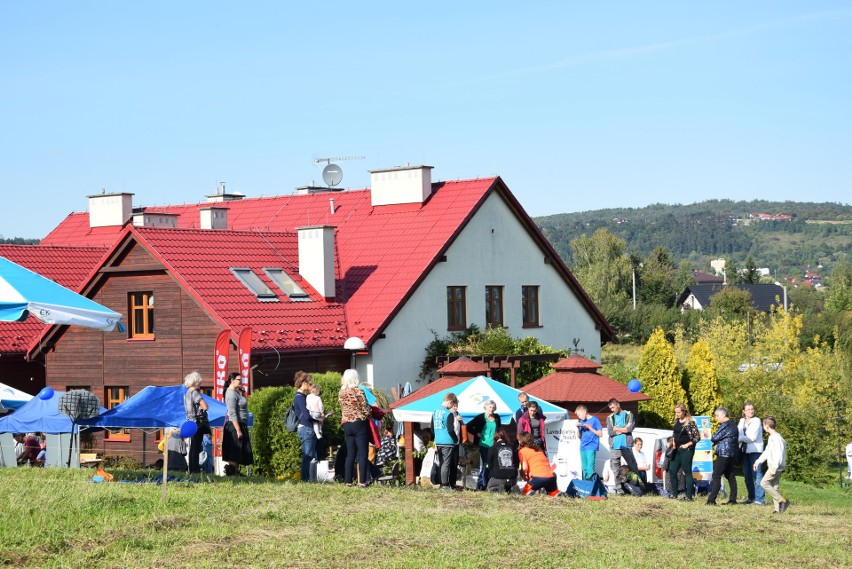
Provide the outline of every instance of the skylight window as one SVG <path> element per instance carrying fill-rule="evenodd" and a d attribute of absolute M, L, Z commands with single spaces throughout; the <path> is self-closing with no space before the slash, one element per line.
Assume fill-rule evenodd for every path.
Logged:
<path fill-rule="evenodd" d="M 288 297 L 291 301 L 308 301 L 310 300 L 307 294 L 283 269 L 277 268 L 262 268 L 266 274 Z"/>
<path fill-rule="evenodd" d="M 260 302 L 277 302 L 278 299 L 276 295 L 260 278 L 253 270 L 246 268 L 231 268 L 230 270 L 247 289 L 254 294 Z"/>

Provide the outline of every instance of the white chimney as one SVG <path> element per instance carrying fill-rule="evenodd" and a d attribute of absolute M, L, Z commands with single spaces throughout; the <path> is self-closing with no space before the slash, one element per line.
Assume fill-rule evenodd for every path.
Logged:
<path fill-rule="evenodd" d="M 160 212 L 154 212 L 138 211 L 133 213 L 132 220 L 135 227 L 157 227 L 176 228 L 179 214 Z"/>
<path fill-rule="evenodd" d="M 103 193 L 88 196 L 89 204 L 89 219 L 91 228 L 123 225 L 132 216 L 132 193 Z"/>
<path fill-rule="evenodd" d="M 433 167 L 420 165 L 370 171 L 371 177 L 371 197 L 373 206 L 414 203 L 423 203 L 431 194 L 431 171 Z"/>
<path fill-rule="evenodd" d="M 220 206 L 211 206 L 207 207 L 199 208 L 200 219 L 200 223 L 199 227 L 202 229 L 211 229 L 218 230 L 227 229 L 227 216 L 228 208 Z"/>
<path fill-rule="evenodd" d="M 299 273 L 319 294 L 328 299 L 332 299 L 336 296 L 334 263 L 335 257 L 335 244 L 334 227 L 326 226 L 309 226 L 297 228 L 298 234 L 298 247 Z"/>

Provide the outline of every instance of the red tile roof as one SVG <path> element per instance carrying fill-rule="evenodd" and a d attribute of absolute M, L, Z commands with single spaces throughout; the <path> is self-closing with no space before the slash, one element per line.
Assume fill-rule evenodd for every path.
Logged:
<path fill-rule="evenodd" d="M 471 374 L 470 378 L 487 373 L 489 369 L 488 365 L 480 362 L 475 362 L 469 358 L 463 356 L 441 367 L 436 372 L 447 375 L 464 375 Z"/>
<path fill-rule="evenodd" d="M 554 370 L 559 372 L 576 371 L 593 371 L 601 368 L 601 365 L 591 360 L 577 354 L 573 354 L 554 363 L 551 366 Z"/>
<path fill-rule="evenodd" d="M 558 404 L 565 402 L 606 402 L 615 397 L 622 402 L 646 400 L 650 398 L 642 393 L 633 393 L 628 390 L 627 386 L 601 374 L 586 372 L 556 372 L 527 385 L 524 389 L 527 393 L 538 398 Z"/>
<path fill-rule="evenodd" d="M 106 248 L 88 247 L 56 247 L 36 245 L 0 245 L 0 255 L 30 270 L 38 273 L 74 291 L 79 291 L 81 286 L 106 252 Z M 30 344 L 41 335 L 46 326 L 31 316 L 25 322 L 0 322 L 0 354 L 22 354 L 28 351 Z"/>
<path fill-rule="evenodd" d="M 145 212 L 164 212 L 177 215 L 178 230 L 141 228 L 136 232 L 162 254 L 164 262 L 175 262 L 175 273 L 184 276 L 203 304 L 207 303 L 224 325 L 234 328 L 247 324 L 256 329 L 285 329 L 277 319 L 283 316 L 278 310 L 245 295 L 232 275 L 217 270 L 215 278 L 193 268 L 203 251 L 212 248 L 205 241 L 209 235 L 210 243 L 221 243 L 221 230 L 199 230 L 200 209 L 213 205 L 227 207 L 229 233 L 252 232 L 257 235 L 288 234 L 278 238 L 273 248 L 281 249 L 279 267 L 286 259 L 296 268 L 298 260 L 294 234 L 298 227 L 320 225 L 335 226 L 337 301 L 320 309 L 320 302 L 298 303 L 298 320 L 304 333 L 299 345 L 342 347 L 341 333 L 360 337 L 368 346 L 390 321 L 492 191 L 498 191 L 525 222 L 530 233 L 544 249 L 606 335 L 613 336 L 609 325 L 499 178 L 433 183 L 431 196 L 423 203 L 372 207 L 370 190 L 241 199 L 222 203 L 208 203 L 146 208 Z M 70 215 L 42 241 L 42 245 L 115 243 L 125 229 L 119 226 L 90 230 L 88 213 L 76 213 Z M 241 265 L 272 262 L 263 256 L 271 254 L 259 247 L 240 257 Z M 231 300 L 218 301 L 213 299 L 232 290 L 237 295 Z M 175 240 L 181 234 L 192 239 L 192 246 Z M 240 250 L 232 245 L 215 247 Z M 334 199 L 334 214 L 330 207 L 329 199 Z M 191 235 L 180 230 L 197 229 Z M 313 331 L 309 340 L 306 330 Z"/>
<path fill-rule="evenodd" d="M 452 376 L 444 376 L 418 389 L 409 395 L 391 403 L 389 408 L 394 409 L 441 391 L 447 389 L 471 379 L 471 378 Z"/>

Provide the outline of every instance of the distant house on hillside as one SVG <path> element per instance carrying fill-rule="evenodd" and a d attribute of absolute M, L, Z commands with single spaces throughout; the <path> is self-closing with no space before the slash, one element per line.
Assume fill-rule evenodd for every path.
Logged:
<path fill-rule="evenodd" d="M 792 216 L 787 214 L 772 214 L 753 212 L 748 213 L 748 219 L 763 221 L 788 221 L 792 220 Z"/>
<path fill-rule="evenodd" d="M 692 275 L 694 280 L 696 284 L 721 284 L 725 281 L 723 277 L 711 275 L 705 272 L 696 269 L 692 269 Z"/>
<path fill-rule="evenodd" d="M 689 286 L 681 293 L 675 305 L 680 307 L 681 311 L 690 310 L 704 310 L 710 306 L 712 296 L 721 291 L 726 287 L 733 287 L 747 292 L 751 295 L 753 308 L 760 312 L 769 312 L 773 306 L 786 308 L 786 292 L 782 286 L 774 284 L 745 284 L 731 285 L 709 284 L 698 284 Z"/>

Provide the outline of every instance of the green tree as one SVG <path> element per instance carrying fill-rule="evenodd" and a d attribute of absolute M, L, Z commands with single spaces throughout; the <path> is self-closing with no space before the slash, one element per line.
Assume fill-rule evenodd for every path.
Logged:
<path fill-rule="evenodd" d="M 845 255 L 840 257 L 833 270 L 828 281 L 828 294 L 825 301 L 825 309 L 831 311 L 848 311 L 852 310 L 852 271 Z"/>
<path fill-rule="evenodd" d="M 639 300 L 645 303 L 659 304 L 666 307 L 670 307 L 674 305 L 676 298 L 676 293 L 674 285 L 674 266 L 671 254 L 662 246 L 658 246 L 643 262 L 639 271 L 638 294 Z"/>
<path fill-rule="evenodd" d="M 686 395 L 681 383 L 681 376 L 679 372 L 673 348 L 666 339 L 662 328 L 657 328 L 643 348 L 638 367 L 638 377 L 643 387 L 642 391 L 652 399 L 639 403 L 640 421 L 643 426 L 664 428 L 671 426 L 671 419 L 675 405 L 680 402 L 686 402 Z"/>
<path fill-rule="evenodd" d="M 707 311 L 708 317 L 712 318 L 720 316 L 726 319 L 741 319 L 753 317 L 755 311 L 752 306 L 752 298 L 750 292 L 731 286 L 726 286 L 720 291 L 710 297 L 710 306 Z"/>
<path fill-rule="evenodd" d="M 690 409 L 696 415 L 712 415 L 715 409 L 722 404 L 717 373 L 710 348 L 706 341 L 699 339 L 691 348 L 684 372 L 684 386 L 688 396 Z"/>
<path fill-rule="evenodd" d="M 585 290 L 596 303 L 601 304 L 607 302 L 626 303 L 630 296 L 629 291 L 632 285 L 632 268 L 626 252 L 626 242 L 605 229 L 599 229 L 589 238 L 585 234 L 571 240 L 570 244 L 574 261 L 574 274 Z"/>
<path fill-rule="evenodd" d="M 740 281 L 743 284 L 757 284 L 760 279 L 758 272 L 756 263 L 753 257 L 749 255 L 746 261 L 744 269 L 741 274 Z"/>

